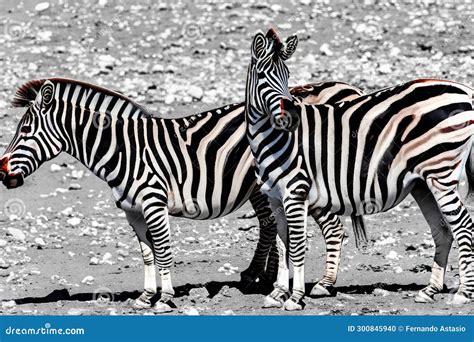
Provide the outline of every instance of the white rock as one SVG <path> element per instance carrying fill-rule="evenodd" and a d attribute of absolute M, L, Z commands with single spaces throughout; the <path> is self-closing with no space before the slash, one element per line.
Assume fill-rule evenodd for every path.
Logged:
<path fill-rule="evenodd" d="M 84 277 L 82 281 L 80 282 L 84 284 L 91 285 L 94 281 L 94 277 L 90 276 L 85 276 L 87 277 Z"/>
<path fill-rule="evenodd" d="M 8 243 L 6 240 L 0 239 L 0 248 L 5 247 Z"/>
<path fill-rule="evenodd" d="M 198 316 L 200 315 L 198 310 L 196 308 L 190 307 L 185 307 L 184 309 L 183 307 L 183 312 L 185 315 L 194 316 Z"/>
<path fill-rule="evenodd" d="M 79 179 L 83 178 L 84 174 L 84 171 L 82 170 L 72 170 L 71 173 L 71 178 L 78 179 Z"/>
<path fill-rule="evenodd" d="M 51 172 L 58 172 L 63 168 L 59 165 L 55 164 L 51 164 L 50 169 Z"/>
<path fill-rule="evenodd" d="M 107 5 L 108 1 L 106 0 L 99 0 L 98 2 L 99 6 L 103 7 Z"/>
<path fill-rule="evenodd" d="M 76 183 L 71 183 L 68 189 L 69 190 L 79 190 L 83 187 L 80 184 Z"/>
<path fill-rule="evenodd" d="M 392 250 L 384 257 L 387 259 L 392 260 L 396 260 L 400 259 L 400 257 L 397 252 L 396 252 Z"/>
<path fill-rule="evenodd" d="M 387 74 L 392 72 L 391 66 L 388 64 L 384 64 L 380 65 L 378 69 L 381 74 Z"/>
<path fill-rule="evenodd" d="M 8 231 L 12 236 L 15 240 L 19 241 L 23 241 L 27 238 L 26 237 L 25 233 L 21 230 L 14 228 L 8 228 Z"/>
<path fill-rule="evenodd" d="M 100 260 L 96 257 L 91 257 L 93 258 L 90 258 L 89 264 L 92 265 L 98 265 Z"/>
<path fill-rule="evenodd" d="M 403 272 L 403 269 L 399 266 L 397 266 L 393 268 L 394 272 L 398 274 Z"/>
<path fill-rule="evenodd" d="M 162 66 L 164 65 L 159 64 L 155 64 L 152 68 L 151 72 L 152 71 L 154 73 L 160 73 L 165 71 L 164 67 Z"/>
<path fill-rule="evenodd" d="M 112 258 L 112 254 L 108 252 L 107 252 L 103 255 L 102 260 L 110 260 Z"/>
<path fill-rule="evenodd" d="M 398 241 L 393 237 L 390 236 L 386 238 L 376 241 L 375 244 L 377 246 L 383 246 L 396 243 Z"/>
<path fill-rule="evenodd" d="M 42 12 L 46 10 L 50 7 L 50 4 L 47 2 L 40 2 L 42 3 L 38 3 L 35 7 L 35 11 L 38 12 Z"/>
<path fill-rule="evenodd" d="M 41 247 L 44 247 L 46 244 L 43 238 L 39 237 L 36 237 L 34 241 L 36 244 L 37 245 Z"/>
<path fill-rule="evenodd" d="M 320 46 L 320 52 L 324 55 L 328 56 L 332 56 L 335 54 L 330 50 L 329 45 L 330 44 L 324 43 Z"/>
<path fill-rule="evenodd" d="M 166 105 L 167 103 L 168 105 L 171 104 L 175 101 L 174 95 L 170 94 L 169 94 L 167 95 L 166 96 L 164 101 Z"/>
<path fill-rule="evenodd" d="M 389 295 L 390 294 L 389 291 L 383 289 L 377 288 L 375 290 L 374 288 L 373 294 L 377 296 L 380 296 L 385 297 Z"/>
<path fill-rule="evenodd" d="M 194 98 L 199 100 L 202 99 L 204 93 L 202 89 L 201 88 L 197 86 L 191 85 L 188 89 L 188 94 Z"/>
<path fill-rule="evenodd" d="M 72 226 L 76 226 L 80 224 L 81 223 L 81 219 L 77 217 L 74 217 L 69 219 L 68 218 L 67 223 Z"/>
<path fill-rule="evenodd" d="M 61 212 L 62 215 L 68 216 L 72 215 L 73 211 L 73 208 L 72 207 L 68 207 L 66 208 L 62 211 Z"/>

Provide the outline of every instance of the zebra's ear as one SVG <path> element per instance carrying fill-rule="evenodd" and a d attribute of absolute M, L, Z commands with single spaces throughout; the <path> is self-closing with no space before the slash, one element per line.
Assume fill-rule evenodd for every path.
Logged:
<path fill-rule="evenodd" d="M 252 43 L 252 46 L 251 51 L 252 49 L 252 54 L 255 58 L 259 59 L 263 57 L 265 53 L 266 49 L 265 50 L 266 42 L 266 38 L 264 34 L 260 31 L 254 36 Z"/>
<path fill-rule="evenodd" d="M 53 99 L 55 90 L 54 87 L 53 83 L 47 79 L 41 87 L 35 100 L 35 102 L 39 104 L 41 108 L 42 107 L 46 107 L 50 105 Z"/>
<path fill-rule="evenodd" d="M 286 39 L 286 41 L 284 45 L 280 51 L 279 54 L 282 59 L 285 60 L 289 59 L 295 51 L 298 44 L 298 39 L 296 35 L 292 35 Z"/>

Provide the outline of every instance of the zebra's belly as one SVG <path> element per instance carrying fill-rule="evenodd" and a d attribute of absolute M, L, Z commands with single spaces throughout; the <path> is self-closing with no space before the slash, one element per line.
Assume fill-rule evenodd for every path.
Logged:
<path fill-rule="evenodd" d="M 412 173 L 407 173 L 404 177 L 401 185 L 393 184 L 386 184 L 382 191 L 379 184 L 368 184 L 364 191 L 354 192 L 354 188 L 349 188 L 343 191 L 332 192 L 326 186 L 322 186 L 315 183 L 312 184 L 308 198 L 309 207 L 311 211 L 323 209 L 328 210 L 335 214 L 344 216 L 355 215 L 368 215 L 386 211 L 394 207 L 404 200 L 411 191 L 418 176 Z"/>

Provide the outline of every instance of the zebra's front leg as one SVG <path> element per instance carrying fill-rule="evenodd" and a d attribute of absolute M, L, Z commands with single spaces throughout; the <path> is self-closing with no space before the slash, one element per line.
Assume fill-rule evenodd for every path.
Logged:
<path fill-rule="evenodd" d="M 411 193 L 421 210 L 424 217 L 428 223 L 435 243 L 435 253 L 431 276 L 429 285 L 419 291 L 415 298 L 415 302 L 424 303 L 430 303 L 434 302 L 434 296 L 443 290 L 445 273 L 449 254 L 453 240 L 452 234 L 448 224 L 442 214 L 435 199 L 425 183 L 418 182 L 411 191 Z"/>
<path fill-rule="evenodd" d="M 303 299 L 305 292 L 304 266 L 307 236 L 307 211 L 308 207 L 307 202 L 297 195 L 296 198 L 288 198 L 284 199 L 283 204 L 288 227 L 289 241 L 289 258 L 294 270 L 293 283 L 293 288 L 291 296 L 286 301 L 284 304 L 284 309 L 289 311 L 302 310 L 304 306 Z"/>
<path fill-rule="evenodd" d="M 161 279 L 161 296 L 153 308 L 160 313 L 172 311 L 175 306 L 172 302 L 175 293 L 172 285 L 171 274 L 170 270 L 173 262 L 171 250 L 170 237 L 170 229 L 167 205 L 163 202 L 157 202 L 154 196 L 148 196 L 143 203 L 143 213 L 152 239 L 155 259 L 155 263 L 158 268 Z"/>
<path fill-rule="evenodd" d="M 151 307 L 151 299 L 155 296 L 157 292 L 156 275 L 155 271 L 153 247 L 152 245 L 151 236 L 148 230 L 148 227 L 142 213 L 140 212 L 125 211 L 126 217 L 130 225 L 134 230 L 139 242 L 144 264 L 144 291 L 135 301 L 134 306 L 135 308 L 144 309 Z"/>
<path fill-rule="evenodd" d="M 340 263 L 342 244 L 344 236 L 344 231 L 342 223 L 338 217 L 330 212 L 317 214 L 312 212 L 311 214 L 320 227 L 323 235 L 326 247 L 326 262 L 325 273 L 322 279 L 318 281 L 316 285 L 312 289 L 310 295 L 314 297 L 319 297 L 332 296 L 334 292 L 334 285 L 337 279 L 338 269 Z"/>

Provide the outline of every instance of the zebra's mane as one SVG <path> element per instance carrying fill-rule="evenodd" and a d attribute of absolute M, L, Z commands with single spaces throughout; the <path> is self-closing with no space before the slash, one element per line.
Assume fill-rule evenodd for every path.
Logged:
<path fill-rule="evenodd" d="M 48 80 L 54 83 L 58 83 L 76 85 L 96 91 L 108 96 L 117 97 L 132 104 L 134 106 L 141 111 L 144 116 L 149 117 L 153 116 L 145 107 L 139 104 L 122 93 L 110 89 L 86 82 L 72 79 L 63 78 L 59 78 L 55 78 L 31 80 L 19 87 L 16 92 L 11 104 L 14 107 L 29 107 L 36 97 L 43 84 Z"/>

